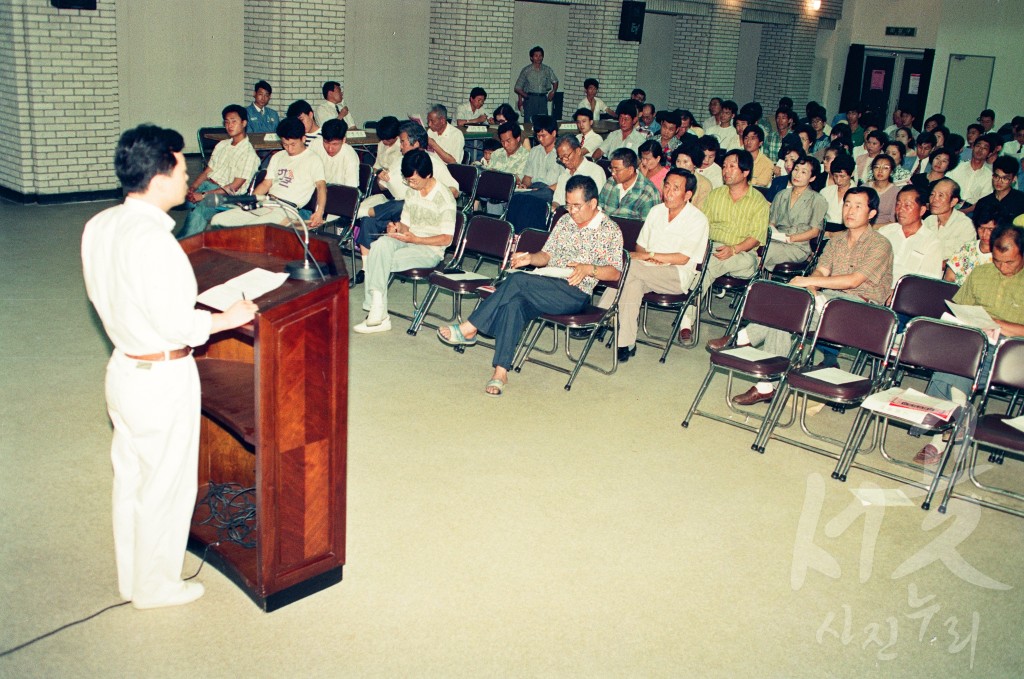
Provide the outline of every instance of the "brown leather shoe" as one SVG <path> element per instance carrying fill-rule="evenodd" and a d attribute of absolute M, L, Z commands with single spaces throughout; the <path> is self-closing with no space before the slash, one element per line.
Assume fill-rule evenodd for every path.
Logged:
<path fill-rule="evenodd" d="M 692 339 L 692 329 L 686 328 L 680 328 L 678 335 L 679 342 L 685 344 L 689 343 Z"/>
<path fill-rule="evenodd" d="M 743 393 L 732 398 L 733 403 L 743 406 L 750 406 L 759 403 L 771 401 L 774 395 L 774 389 L 766 394 L 759 393 L 756 386 Z"/>

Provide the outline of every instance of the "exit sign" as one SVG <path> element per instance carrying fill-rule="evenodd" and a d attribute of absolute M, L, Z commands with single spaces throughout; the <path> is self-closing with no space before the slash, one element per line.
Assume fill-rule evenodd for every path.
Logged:
<path fill-rule="evenodd" d="M 912 27 L 905 27 L 887 26 L 885 30 L 885 36 L 910 37 L 916 37 L 916 28 Z"/>

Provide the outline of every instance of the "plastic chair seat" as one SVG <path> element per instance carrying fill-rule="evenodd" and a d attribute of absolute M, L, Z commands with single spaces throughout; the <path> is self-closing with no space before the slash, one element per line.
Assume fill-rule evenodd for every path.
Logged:
<path fill-rule="evenodd" d="M 740 278 L 729 275 L 726 275 L 716 278 L 712 287 L 727 290 L 742 289 L 747 287 L 752 279 Z"/>
<path fill-rule="evenodd" d="M 802 261 L 794 262 L 783 262 L 775 265 L 772 270 L 772 274 L 786 274 L 784 275 L 796 274 L 802 272 L 806 269 L 808 263 L 806 259 Z"/>
<path fill-rule="evenodd" d="M 649 292 L 644 294 L 641 302 L 662 306 L 672 306 L 686 303 L 689 299 L 691 293 L 684 293 L 676 294 Z"/>
<path fill-rule="evenodd" d="M 556 323 L 570 327 L 580 327 L 597 324 L 605 317 L 607 310 L 593 305 L 588 305 L 585 309 L 580 312 L 573 314 L 556 315 L 554 314 L 541 314 L 542 318 Z"/>
<path fill-rule="evenodd" d="M 429 275 L 429 283 L 449 291 L 462 294 L 466 294 L 474 292 L 478 289 L 485 286 L 492 285 L 493 281 L 489 279 L 467 280 L 459 280 L 453 279 L 441 271 L 435 271 Z"/>
<path fill-rule="evenodd" d="M 977 442 L 988 445 L 1024 453 L 1024 433 L 1004 423 L 1007 416 L 998 414 L 988 414 L 981 417 L 978 422 L 974 437 Z"/>
<path fill-rule="evenodd" d="M 791 388 L 818 396 L 830 401 L 842 401 L 851 402 L 858 401 L 870 395 L 874 387 L 872 379 L 867 378 L 843 384 L 833 384 L 813 377 L 803 372 L 791 372 L 787 379 Z M 817 369 L 808 369 L 812 371 Z"/>
<path fill-rule="evenodd" d="M 720 351 L 711 353 L 710 362 L 714 366 L 736 371 L 752 376 L 765 379 L 770 379 L 781 375 L 787 371 L 791 365 L 788 357 L 774 356 L 760 360 L 752 361 Z"/>

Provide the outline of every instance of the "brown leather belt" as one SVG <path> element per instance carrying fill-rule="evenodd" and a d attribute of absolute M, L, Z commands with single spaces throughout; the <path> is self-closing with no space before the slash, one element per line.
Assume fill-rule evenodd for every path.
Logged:
<path fill-rule="evenodd" d="M 157 361 L 172 360 L 183 358 L 191 354 L 193 348 L 189 347 L 183 347 L 183 348 L 157 353 L 141 355 L 134 355 L 124 354 L 129 358 L 135 360 L 155 362 Z"/>

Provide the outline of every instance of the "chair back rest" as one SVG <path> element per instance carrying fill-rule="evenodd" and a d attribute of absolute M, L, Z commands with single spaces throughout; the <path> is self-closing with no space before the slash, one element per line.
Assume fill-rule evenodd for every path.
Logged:
<path fill-rule="evenodd" d="M 807 329 L 814 305 L 813 295 L 805 289 L 765 280 L 755 280 L 747 287 L 741 315 L 742 320 L 782 330 L 790 333 L 803 335 Z"/>
<path fill-rule="evenodd" d="M 458 163 L 452 163 L 447 165 L 449 171 L 458 184 L 460 193 L 470 198 L 474 196 L 476 191 L 478 175 L 478 170 L 475 166 Z"/>
<path fill-rule="evenodd" d="M 466 228 L 466 237 L 463 249 L 463 256 L 469 254 L 488 257 L 502 261 L 505 257 L 515 230 L 509 222 L 489 216 L 478 215 L 471 218 Z"/>
<path fill-rule="evenodd" d="M 541 251 L 545 245 L 547 240 L 551 232 L 538 229 L 526 229 L 519 233 L 516 250 L 520 252 L 528 252 L 532 253 Z"/>
<path fill-rule="evenodd" d="M 976 381 L 978 371 L 988 347 L 987 338 L 980 330 L 920 316 L 908 323 L 902 344 L 897 359 L 897 363 L 923 369 L 948 373 Z"/>
<path fill-rule="evenodd" d="M 247 192 L 249 195 L 253 195 L 255 188 L 265 180 L 268 171 L 264 168 L 260 168 L 256 173 L 250 183 Z"/>
<path fill-rule="evenodd" d="M 513 174 L 491 170 L 485 170 L 478 176 L 476 191 L 476 198 L 494 203 L 509 203 L 514 192 L 516 180 Z"/>
<path fill-rule="evenodd" d="M 359 189 L 363 196 L 369 195 L 371 187 L 371 183 L 375 174 L 372 165 L 368 163 L 362 162 L 359 165 Z"/>
<path fill-rule="evenodd" d="M 890 306 L 896 313 L 914 317 L 922 316 L 932 318 L 940 318 L 943 313 L 948 311 L 945 301 L 952 299 L 958 289 L 956 285 L 947 281 L 909 274 L 903 276 L 897 281 Z"/>
<path fill-rule="evenodd" d="M 465 213 L 456 210 L 455 221 L 455 226 L 452 241 L 446 248 L 445 255 L 454 255 L 458 258 L 461 259 L 466 233 L 466 220 Z"/>
<path fill-rule="evenodd" d="M 1007 338 L 997 348 L 989 378 L 989 387 L 994 386 L 1015 390 L 1024 390 L 1024 338 Z"/>
<path fill-rule="evenodd" d="M 357 188 L 349 186 L 332 184 L 327 186 L 326 193 L 325 215 L 338 215 L 343 222 L 350 222 L 356 215 L 361 194 Z"/>
<path fill-rule="evenodd" d="M 639 220 L 620 217 L 611 217 L 619 226 L 623 239 L 623 247 L 630 252 L 635 251 L 637 240 L 643 225 L 643 221 Z"/>
<path fill-rule="evenodd" d="M 566 206 L 560 206 L 551 211 L 546 230 L 551 231 L 560 219 L 568 213 Z"/>
<path fill-rule="evenodd" d="M 838 297 L 829 300 L 822 311 L 814 344 L 820 341 L 847 346 L 888 360 L 898 322 L 895 313 L 886 307 L 870 304 L 861 301 Z"/>
<path fill-rule="evenodd" d="M 605 173 L 607 178 L 611 178 L 610 161 L 607 157 L 602 156 L 602 157 L 594 161 L 598 166 L 600 166 Z"/>
<path fill-rule="evenodd" d="M 208 161 L 210 155 L 214 147 L 221 141 L 217 139 L 210 139 L 205 136 L 208 134 L 226 134 L 223 126 L 215 127 L 202 127 L 197 130 L 197 141 L 204 164 Z"/>

